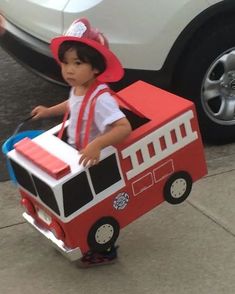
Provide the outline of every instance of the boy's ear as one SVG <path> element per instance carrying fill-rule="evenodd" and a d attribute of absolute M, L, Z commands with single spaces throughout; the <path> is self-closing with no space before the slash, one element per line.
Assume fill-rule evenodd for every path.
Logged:
<path fill-rule="evenodd" d="M 94 74 L 99 74 L 100 72 L 98 69 L 94 68 L 93 70 Z"/>

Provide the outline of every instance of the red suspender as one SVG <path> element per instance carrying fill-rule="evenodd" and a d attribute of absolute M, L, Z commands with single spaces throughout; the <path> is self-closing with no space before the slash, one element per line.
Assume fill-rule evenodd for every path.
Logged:
<path fill-rule="evenodd" d="M 90 87 L 90 88 L 87 92 L 82 102 L 82 104 L 79 113 L 76 127 L 75 138 L 75 143 L 78 150 L 85 148 L 89 141 L 89 138 L 91 126 L 93 121 L 96 102 L 99 96 L 106 92 L 108 92 L 113 96 L 114 96 L 125 105 L 126 105 L 128 109 L 137 114 L 138 116 L 143 117 L 143 115 L 136 109 L 130 104 L 127 102 L 120 96 L 109 88 L 107 87 L 98 91 L 91 101 L 88 115 L 88 119 L 86 123 L 85 130 L 84 138 L 82 144 L 80 141 L 80 135 L 82 127 L 82 122 L 84 114 L 84 112 L 89 101 L 90 97 L 94 91 L 100 83 L 96 82 Z M 69 111 L 67 111 L 64 116 L 62 126 L 59 132 L 58 136 L 61 140 L 63 133 L 64 129 L 66 120 L 68 119 Z"/>
<path fill-rule="evenodd" d="M 91 103 L 88 116 L 88 120 L 86 124 L 85 134 L 84 137 L 83 144 L 81 144 L 80 139 L 80 135 L 82 127 L 82 122 L 84 114 L 84 112 L 89 101 L 90 97 L 94 91 L 100 83 L 99 82 L 95 82 L 88 90 L 82 102 L 82 104 L 79 112 L 78 117 L 75 134 L 75 143 L 78 150 L 80 150 L 86 146 L 88 142 L 89 138 L 89 133 L 93 119 L 92 115 L 94 115 L 94 113 L 95 103 L 93 103 L 94 99 L 96 101 L 100 94 L 110 91 L 108 87 L 99 91 L 98 92 L 93 98 L 91 102 Z M 58 138 L 62 139 L 63 134 L 65 126 L 65 123 L 68 118 L 69 114 L 69 109 L 65 114 L 63 120 L 61 128 L 58 134 Z"/>
<path fill-rule="evenodd" d="M 68 118 L 69 114 L 69 110 L 67 110 L 64 115 L 61 128 L 57 136 L 59 139 L 62 139 L 63 134 L 65 126 L 65 123 Z"/>
<path fill-rule="evenodd" d="M 78 150 L 81 150 L 81 145 L 79 141 L 80 141 L 80 135 L 82 127 L 82 118 L 83 120 L 85 110 L 90 98 L 90 97 L 94 91 L 100 83 L 98 82 L 94 82 L 88 90 L 82 102 L 82 104 L 79 113 L 76 127 L 75 136 L 75 144 Z"/>
<path fill-rule="evenodd" d="M 78 120 L 82 120 L 83 114 L 83 113 L 88 102 L 90 96 L 93 90 L 97 87 L 98 83 L 96 81 L 88 90 L 82 102 L 82 103 L 79 114 L 78 119 Z M 68 109 L 65 114 L 63 118 L 63 120 L 61 128 L 58 134 L 58 138 L 62 139 L 63 131 L 64 133 L 65 123 L 68 118 L 70 110 Z M 76 132 L 78 131 L 78 125 L 77 123 Z M 80 132 L 81 127 L 80 125 L 79 130 Z"/>
<path fill-rule="evenodd" d="M 106 92 L 108 92 L 113 96 L 123 103 L 123 104 L 127 106 L 127 108 L 141 117 L 143 117 L 143 115 L 136 109 L 131 105 L 128 103 L 120 96 L 109 88 L 107 87 L 97 92 L 97 93 L 92 99 L 89 111 L 88 118 L 86 125 L 85 133 L 83 142 L 82 147 L 83 149 L 89 142 L 89 138 L 91 126 L 93 121 L 95 108 L 96 102 L 99 96 Z"/>
<path fill-rule="evenodd" d="M 97 93 L 93 98 L 91 102 L 89 111 L 88 118 L 86 125 L 84 138 L 82 146 L 82 148 L 86 148 L 84 147 L 88 144 L 89 140 L 90 131 L 94 116 L 95 107 L 97 99 L 99 96 L 106 92 L 110 92 L 110 89 L 107 87 L 97 92 Z"/>

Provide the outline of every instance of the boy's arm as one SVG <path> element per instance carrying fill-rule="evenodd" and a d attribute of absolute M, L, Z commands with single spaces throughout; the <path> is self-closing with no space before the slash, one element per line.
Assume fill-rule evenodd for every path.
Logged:
<path fill-rule="evenodd" d="M 85 167 L 87 164 L 92 165 L 97 164 L 99 161 L 100 153 L 102 149 L 108 146 L 116 144 L 122 142 L 131 132 L 131 126 L 129 122 L 126 118 L 121 118 L 109 126 L 112 127 L 108 131 L 101 135 L 96 138 L 91 142 L 82 150 L 80 152 L 82 155 L 79 161 L 79 164 L 83 164 Z"/>
<path fill-rule="evenodd" d="M 64 102 L 58 104 L 51 107 L 47 107 L 40 105 L 36 107 L 32 110 L 31 115 L 32 115 L 34 119 L 45 118 L 49 117 L 62 115 L 67 111 L 68 107 L 68 101 L 64 101 Z"/>

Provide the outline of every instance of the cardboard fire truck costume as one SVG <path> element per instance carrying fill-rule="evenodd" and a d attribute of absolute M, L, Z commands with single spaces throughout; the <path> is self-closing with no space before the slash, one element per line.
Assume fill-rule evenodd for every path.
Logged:
<path fill-rule="evenodd" d="M 207 172 L 203 149 L 195 109 L 193 103 L 144 82 L 139 81 L 117 93 L 130 105 L 137 110 L 138 116 L 120 102 L 120 107 L 124 111 L 132 126 L 133 130 L 131 134 L 122 144 L 108 147 L 102 151 L 100 164 L 87 168 L 78 164 L 80 155 L 75 149 L 57 137 L 61 124 L 32 139 L 26 138 L 15 144 L 14 149 L 7 154 L 14 171 L 21 196 L 21 202 L 25 209 L 23 217 L 65 255 L 74 261 L 79 258 L 90 249 L 103 250 L 115 243 L 120 230 L 139 217 L 165 201 L 174 204 L 180 203 L 185 200 L 191 191 L 192 183 L 204 176 Z"/>

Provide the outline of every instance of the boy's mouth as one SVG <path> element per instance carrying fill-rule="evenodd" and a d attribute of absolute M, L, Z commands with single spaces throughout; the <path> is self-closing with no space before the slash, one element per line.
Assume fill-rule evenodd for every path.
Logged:
<path fill-rule="evenodd" d="M 74 83 L 76 80 L 73 78 L 66 78 L 66 81 L 69 83 Z"/>

